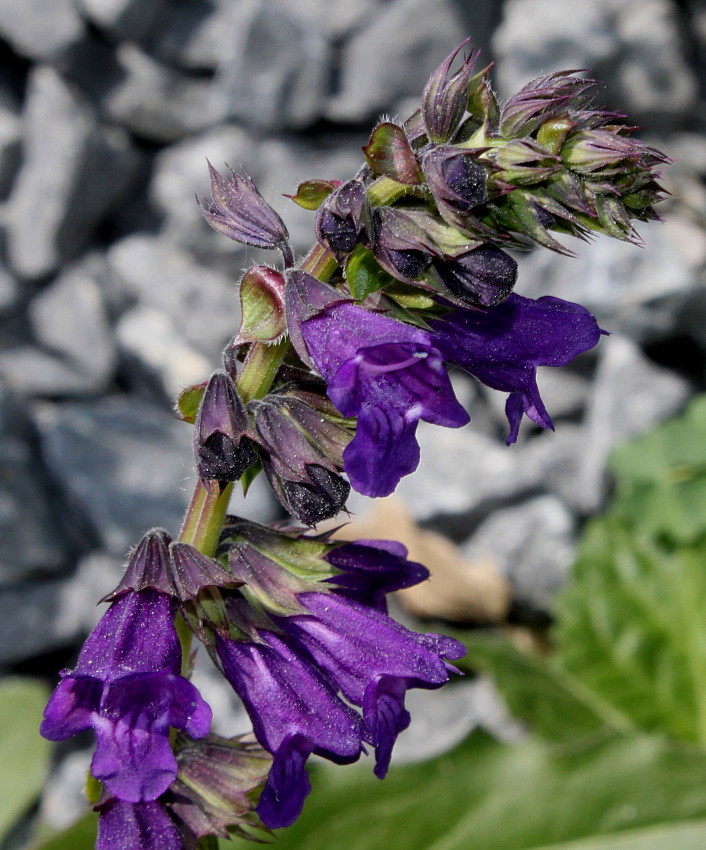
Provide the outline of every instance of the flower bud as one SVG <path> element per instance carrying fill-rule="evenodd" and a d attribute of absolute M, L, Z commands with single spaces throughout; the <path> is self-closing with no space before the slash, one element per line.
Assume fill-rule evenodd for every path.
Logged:
<path fill-rule="evenodd" d="M 349 484 L 337 473 L 343 467 L 342 452 L 351 437 L 347 430 L 336 424 L 320 411 L 315 410 L 298 398 L 272 394 L 261 401 L 252 402 L 250 408 L 254 414 L 258 440 L 264 451 L 263 467 L 274 493 L 285 509 L 302 522 L 311 525 L 336 515 L 344 506 L 350 490 Z"/>
<path fill-rule="evenodd" d="M 500 117 L 499 127 L 500 135 L 504 138 L 517 138 L 532 135 L 541 124 L 567 112 L 581 107 L 586 100 L 585 92 L 597 85 L 596 81 L 575 76 L 576 71 L 560 71 L 532 80 L 504 104 Z"/>
<path fill-rule="evenodd" d="M 372 217 L 373 241 L 372 249 L 380 265 L 398 280 L 411 283 L 422 274 L 431 261 L 431 250 L 429 241 L 424 232 L 414 221 L 401 210 L 390 207 L 381 207 L 374 210 Z"/>
<path fill-rule="evenodd" d="M 504 301 L 513 289 L 517 278 L 517 263 L 512 257 L 493 245 L 484 244 L 460 256 L 445 260 L 434 260 L 434 267 L 444 285 L 456 296 L 468 305 L 483 307 L 492 307 Z"/>
<path fill-rule="evenodd" d="M 335 254 L 347 254 L 353 250 L 357 242 L 362 226 L 364 208 L 366 203 L 366 196 L 363 184 L 357 180 L 350 180 L 338 188 L 329 196 L 318 210 L 315 225 L 318 240 Z"/>
<path fill-rule="evenodd" d="M 424 157 L 422 165 L 429 187 L 437 203 L 441 216 L 448 209 L 463 213 L 484 202 L 487 198 L 487 170 L 477 160 L 478 152 L 465 150 L 449 146 L 440 146 L 430 150 Z"/>
<path fill-rule="evenodd" d="M 164 529 L 154 528 L 144 534 L 141 540 L 130 554 L 124 576 L 116 589 L 104 597 L 101 601 L 111 601 L 130 591 L 140 591 L 150 588 L 165 594 L 173 595 L 173 585 L 171 579 L 171 570 L 168 546 L 171 542 L 171 537 Z"/>
<path fill-rule="evenodd" d="M 264 786 L 272 761 L 272 756 L 253 741 L 249 741 L 243 736 L 227 739 L 211 733 L 205 740 L 190 742 L 177 753 L 178 774 L 165 799 L 165 805 L 197 840 L 207 836 L 255 838 L 266 839 L 270 833 L 259 821 L 254 811 L 259 787 Z"/>
<path fill-rule="evenodd" d="M 249 421 L 244 407 L 230 378 L 224 372 L 218 371 L 213 374 L 207 385 L 196 420 L 194 435 L 194 448 L 199 476 L 204 480 L 214 480 L 222 482 L 237 481 L 242 475 L 257 459 L 248 431 Z"/>
<path fill-rule="evenodd" d="M 443 143 L 452 138 L 465 112 L 468 99 L 468 85 L 478 53 L 471 53 L 457 73 L 449 79 L 448 77 L 451 66 L 459 53 L 468 43 L 470 39 L 467 39 L 447 57 L 431 76 L 424 89 L 422 97 L 422 113 L 428 137 L 432 142 Z"/>
<path fill-rule="evenodd" d="M 260 194 L 249 176 L 245 172 L 237 173 L 230 169 L 230 178 L 223 177 L 208 163 L 210 173 L 212 198 L 210 202 L 206 201 L 200 202 L 202 212 L 211 227 L 235 241 L 258 248 L 271 249 L 277 248 L 288 251 L 288 231 L 280 217 L 264 199 Z"/>
<path fill-rule="evenodd" d="M 255 342 L 274 342 L 286 331 L 284 296 L 285 282 L 282 273 L 265 266 L 254 266 L 246 272 L 240 283 L 241 324 L 238 334 L 233 342 L 233 346 Z"/>

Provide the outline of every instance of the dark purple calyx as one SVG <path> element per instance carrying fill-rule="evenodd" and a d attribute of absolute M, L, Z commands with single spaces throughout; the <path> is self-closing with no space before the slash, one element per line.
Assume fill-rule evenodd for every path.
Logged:
<path fill-rule="evenodd" d="M 194 432 L 194 449 L 199 477 L 203 480 L 213 480 L 225 482 L 237 481 L 247 469 L 255 463 L 257 459 L 249 433 L 250 425 L 245 408 L 229 376 L 224 371 L 217 371 L 211 377 L 204 393 L 196 420 Z"/>
<path fill-rule="evenodd" d="M 434 259 L 433 264 L 443 284 L 462 301 L 471 306 L 490 307 L 497 305 L 506 299 L 513 289 L 517 279 L 517 263 L 512 257 L 493 245 L 484 244 L 464 254 L 448 260 Z"/>
<path fill-rule="evenodd" d="M 472 75 L 473 68 L 479 53 L 472 53 L 466 58 L 461 67 L 453 76 L 449 77 L 450 70 L 459 52 L 469 43 L 470 39 L 467 39 L 447 57 L 430 77 L 424 89 L 422 97 L 422 114 L 428 137 L 432 142 L 441 143 L 449 141 L 457 130 L 466 110 L 468 99 L 468 85 Z"/>
<path fill-rule="evenodd" d="M 367 203 L 365 189 L 359 180 L 350 180 L 338 188 L 326 199 L 317 212 L 315 227 L 318 240 L 336 255 L 350 253 L 357 243 L 364 223 L 364 211 Z"/>

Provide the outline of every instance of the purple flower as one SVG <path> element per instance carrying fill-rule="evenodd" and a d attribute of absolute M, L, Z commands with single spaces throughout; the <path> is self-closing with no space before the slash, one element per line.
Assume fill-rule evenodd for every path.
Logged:
<path fill-rule="evenodd" d="M 593 316 L 582 306 L 553 297 L 544 297 L 533 300 L 512 293 L 505 302 L 485 310 L 454 310 L 440 320 L 431 321 L 432 337 L 443 359 L 461 367 L 492 388 L 510 393 L 505 407 L 511 430 L 506 441 L 508 445 L 516 441 L 523 413 L 542 428 L 553 429 L 552 421 L 543 404 L 536 382 L 536 368 L 541 365 L 560 366 L 568 364 L 574 357 L 596 345 L 602 332 Z"/>
<path fill-rule="evenodd" d="M 325 581 L 334 585 L 337 594 L 387 614 L 386 594 L 418 584 L 429 578 L 429 571 L 422 564 L 407 560 L 407 548 L 400 543 L 386 540 L 358 540 L 332 549 L 324 559 L 340 572 Z"/>
<path fill-rule="evenodd" d="M 155 800 L 177 776 L 177 763 L 169 743 L 169 727 L 181 729 L 195 739 L 206 735 L 210 727 L 211 711 L 192 684 L 180 676 L 181 650 L 174 624 L 175 602 L 169 596 L 150 589 L 125 592 L 113 603 L 84 644 L 74 670 L 61 672 L 62 679 L 48 702 L 40 732 L 50 740 L 63 740 L 90 728 L 95 730 L 97 745 L 91 771 L 118 799 L 132 803 Z"/>
<path fill-rule="evenodd" d="M 185 845 L 181 832 L 161 803 L 156 801 L 133 803 L 124 802 L 114 797 L 99 806 L 100 814 L 96 850 L 184 850 Z"/>
<path fill-rule="evenodd" d="M 260 744 L 273 754 L 274 760 L 257 809 L 264 824 L 272 828 L 287 826 L 295 821 L 311 788 L 305 769 L 306 760 L 313 752 L 340 764 L 354 762 L 361 753 L 365 730 L 360 717 L 337 696 L 331 685 L 306 659 L 301 657 L 273 632 L 258 629 L 258 641 L 234 641 L 216 637 L 216 649 L 226 677 L 242 700 L 253 722 L 253 730 Z"/>
<path fill-rule="evenodd" d="M 332 593 L 306 592 L 297 597 L 308 613 L 286 617 L 273 617 L 295 644 L 300 644 L 348 700 L 361 708 L 368 732 L 367 738 L 376 749 L 375 773 L 380 779 L 385 777 L 396 736 L 409 725 L 410 717 L 404 706 L 405 691 L 412 687 L 435 689 L 448 681 L 450 671 L 456 671 L 444 658 L 458 659 L 467 651 L 458 641 L 438 635 L 422 635 L 412 632 L 382 613 Z"/>
<path fill-rule="evenodd" d="M 365 741 L 376 747 L 376 773 L 381 779 L 387 771 L 393 743 L 411 719 L 404 705 L 405 692 L 411 687 L 437 688 L 447 681 L 453 668 L 445 660 L 461 657 L 466 651 L 457 641 L 438 635 L 417 635 L 390 619 L 384 611 L 384 592 L 421 581 L 429 574 L 421 565 L 406 561 L 404 547 L 389 541 L 365 541 L 337 546 L 317 537 L 295 536 L 239 522 L 228 534 L 228 560 L 234 575 L 243 580 L 243 599 L 226 602 L 231 624 L 242 640 L 227 640 L 216 633 L 215 646 L 223 671 L 247 707 L 258 742 L 274 755 L 273 767 L 257 811 L 268 827 L 288 825 L 297 817 L 310 786 L 303 767 L 312 751 L 339 763 L 357 760 Z M 357 602 L 371 599 L 376 608 Z M 362 718 L 352 707 L 362 709 Z"/>
<path fill-rule="evenodd" d="M 328 395 L 345 417 L 357 417 L 356 435 L 343 454 L 344 466 L 353 487 L 367 496 L 385 496 L 392 492 L 401 478 L 415 470 L 419 461 L 419 447 L 414 437 L 419 419 L 448 427 L 460 427 L 469 421 L 468 415 L 455 398 L 443 364 L 443 358 L 429 333 L 352 304 L 338 302 L 301 323 L 300 330 L 310 355 L 328 385 Z"/>

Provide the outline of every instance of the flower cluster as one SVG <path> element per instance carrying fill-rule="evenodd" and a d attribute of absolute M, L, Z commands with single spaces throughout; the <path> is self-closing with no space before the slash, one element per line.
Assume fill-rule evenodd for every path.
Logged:
<path fill-rule="evenodd" d="M 416 429 L 420 421 L 453 428 L 463 427 L 471 417 L 455 397 L 447 369 L 461 368 L 488 387 L 507 394 L 508 445 L 515 442 L 524 416 L 543 429 L 554 428 L 535 379 L 539 366 L 562 366 L 597 344 L 603 332 L 587 309 L 555 297 L 530 299 L 516 293 L 517 263 L 508 251 L 539 245 L 567 253 L 555 233 L 585 238 L 598 233 L 635 241 L 632 221 L 656 218 L 653 206 L 661 194 L 655 170 L 666 158 L 632 137 L 615 115 L 593 108 L 589 96 L 595 84 L 570 72 L 547 75 L 529 84 L 505 104 L 498 104 L 485 70 L 474 73 L 476 56 L 469 55 L 454 69 L 465 42 L 430 76 L 418 109 L 404 124 L 380 123 L 364 149 L 366 163 L 350 181 L 306 180 L 291 200 L 315 212 L 316 245 L 295 267 L 286 227 L 244 172 L 222 176 L 209 164 L 212 198 L 200 205 L 213 228 L 240 243 L 281 252 L 283 269 L 254 265 L 240 280 L 241 323 L 217 370 L 201 384 L 187 388 L 176 403 L 179 417 L 193 424 L 194 458 L 199 480 L 178 541 L 159 528 L 148 532 L 136 548 L 105 615 L 87 640 L 72 671 L 64 671 L 47 707 L 41 733 L 55 741 L 92 728 L 97 742 L 91 773 L 99 788 L 92 801 L 100 815 L 98 848 L 192 849 L 206 837 L 259 836 L 258 830 L 288 826 L 298 817 L 310 788 L 305 766 L 311 754 L 345 765 L 373 750 L 377 777 L 385 777 L 396 738 L 411 722 L 404 701 L 408 688 L 437 688 L 447 682 L 464 647 L 450 637 L 412 632 L 388 617 L 386 595 L 427 579 L 427 571 L 396 542 L 364 540 L 344 544 L 301 527 L 266 527 L 226 514 L 233 483 L 241 481 L 245 490 L 261 471 L 287 514 L 309 529 L 344 510 L 351 486 L 367 496 L 386 496 L 419 464 Z M 196 636 L 242 701 L 252 721 L 254 738 L 223 738 L 210 731 L 211 711 L 190 681 L 192 636 Z"/>

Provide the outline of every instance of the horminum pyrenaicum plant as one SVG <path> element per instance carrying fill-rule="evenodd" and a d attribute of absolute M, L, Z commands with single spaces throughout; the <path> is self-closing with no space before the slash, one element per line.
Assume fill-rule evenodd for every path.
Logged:
<path fill-rule="evenodd" d="M 582 306 L 553 297 L 530 299 L 514 293 L 518 265 L 507 251 L 539 246 L 566 253 L 555 233 L 587 238 L 596 233 L 636 242 L 632 221 L 657 219 L 653 206 L 662 194 L 655 169 L 666 161 L 662 154 L 631 137 L 631 128 L 591 103 L 596 83 L 567 71 L 535 79 L 502 105 L 464 42 L 432 73 L 416 112 L 401 125 L 386 121 L 373 130 L 360 171 L 348 181 L 314 179 L 301 184 L 291 200 L 316 212 L 314 247 L 295 262 L 285 225 L 244 172 L 219 173 L 210 164 L 211 200 L 201 202 L 203 214 L 214 229 L 245 245 L 280 251 L 283 268 L 254 266 L 239 285 L 243 320 L 218 369 L 204 384 L 187 389 L 178 400 L 179 416 L 194 425 L 194 451 L 199 480 L 177 542 L 164 529 L 150 529 L 132 551 L 123 581 L 105 600 L 110 606 L 48 702 L 41 731 L 50 740 L 62 740 L 92 727 L 96 736 L 91 801 L 100 814 L 97 847 L 160 850 L 212 846 L 213 837 L 251 836 L 294 823 L 310 790 L 305 764 L 312 753 L 346 765 L 372 750 L 376 776 L 385 777 L 396 737 L 410 722 L 404 695 L 409 688 L 437 688 L 447 682 L 464 650 L 456 640 L 436 634 L 416 634 L 388 617 L 385 594 L 423 581 L 429 573 L 396 542 L 378 539 L 343 543 L 311 529 L 344 509 L 351 486 L 367 496 L 386 496 L 418 466 L 417 422 L 459 428 L 470 416 L 455 397 L 446 369 L 450 363 L 507 395 L 508 444 L 515 442 L 523 415 L 544 429 L 554 427 L 535 383 L 537 366 L 561 366 L 597 344 L 603 331 Z M 201 642 L 249 711 L 254 736 L 226 739 L 210 733 L 211 710 L 189 680 L 192 636 Z M 277 499 L 298 524 L 266 527 L 226 513 L 234 482 L 248 484 L 263 471 Z"/>

